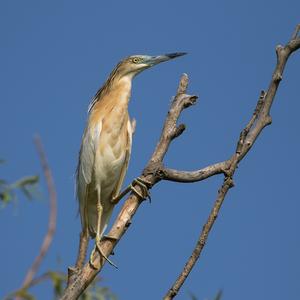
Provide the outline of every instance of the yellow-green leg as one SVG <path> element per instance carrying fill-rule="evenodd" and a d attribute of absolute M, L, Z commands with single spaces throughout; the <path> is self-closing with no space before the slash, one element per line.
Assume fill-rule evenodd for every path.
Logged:
<path fill-rule="evenodd" d="M 101 190 L 97 189 L 98 193 L 97 210 L 97 228 L 95 240 L 95 246 L 92 251 L 89 261 L 92 267 L 96 269 L 98 269 L 96 265 L 94 264 L 93 259 L 94 256 L 97 249 L 100 254 L 108 263 L 117 268 L 117 267 L 111 260 L 110 261 L 106 255 L 104 255 L 100 247 L 101 235 L 100 237 L 101 227 L 101 220 L 103 212 L 103 207 L 100 198 L 100 191 Z"/>

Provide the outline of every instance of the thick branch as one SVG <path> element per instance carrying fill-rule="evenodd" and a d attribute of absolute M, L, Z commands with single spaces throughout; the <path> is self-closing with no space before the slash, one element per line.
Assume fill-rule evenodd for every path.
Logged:
<path fill-rule="evenodd" d="M 144 170 L 141 178 L 145 179 L 153 185 L 157 183 L 160 179 L 157 175 L 157 171 L 162 164 L 163 157 L 167 151 L 171 141 L 182 133 L 182 125 L 177 126 L 177 121 L 183 109 L 184 109 L 195 103 L 197 96 L 192 96 L 185 94 L 188 83 L 188 78 L 186 74 L 184 74 L 181 79 L 176 96 L 172 102 L 171 107 L 166 118 L 160 139 L 152 156 Z M 127 198 L 108 235 L 109 237 L 113 237 L 115 239 L 104 239 L 101 243 L 101 252 L 108 257 L 131 223 L 132 218 L 143 200 L 134 193 Z M 85 264 L 82 270 L 75 274 L 72 274 L 72 279 L 66 289 L 61 299 L 66 300 L 77 299 L 92 281 L 107 261 L 101 256 L 97 254 L 93 264 L 97 266 L 97 270 L 91 267 L 90 263 Z M 138 192 L 143 193 L 139 185 L 134 186 Z"/>
<path fill-rule="evenodd" d="M 163 131 L 159 141 L 148 165 L 156 165 L 157 163 L 161 163 L 165 155 L 172 140 L 177 137 L 182 133 L 184 129 L 184 125 L 182 124 L 177 127 L 176 123 L 182 110 L 194 104 L 197 99 L 197 96 L 192 96 L 184 94 L 178 94 L 175 98 L 172 104 L 171 108 L 168 113 L 168 117 L 164 125 Z"/>
<path fill-rule="evenodd" d="M 177 126 L 177 121 L 183 109 L 195 103 L 197 96 L 190 96 L 185 94 L 188 82 L 188 77 L 184 74 L 181 79 L 178 90 L 167 116 L 160 139 L 150 160 L 145 168 L 141 177 L 151 183 L 152 186 L 162 179 L 185 182 L 199 181 L 214 175 L 224 173 L 225 177 L 224 182 L 218 193 L 217 199 L 206 224 L 204 227 L 196 247 L 182 274 L 178 278 L 175 283 L 167 294 L 165 299 L 172 299 L 177 293 L 200 255 L 212 227 L 220 209 L 227 192 L 233 184 L 232 177 L 240 160 L 245 156 L 250 149 L 263 128 L 271 122 L 269 115 L 270 108 L 282 75 L 285 64 L 290 54 L 295 51 L 300 47 L 300 43 L 297 37 L 299 29 L 293 34 L 293 39 L 287 45 L 277 50 L 278 62 L 267 94 L 262 94 L 253 116 L 245 128 L 241 133 L 235 154 L 229 160 L 205 168 L 201 170 L 190 172 L 179 171 L 167 169 L 163 167 L 163 159 L 172 140 L 180 135 L 185 129 L 184 124 Z M 133 194 L 128 197 L 108 235 L 116 239 L 106 239 L 101 242 L 101 250 L 104 255 L 109 256 L 119 240 L 123 235 L 131 223 L 132 218 L 137 210 L 142 201 L 137 195 Z M 76 299 L 92 281 L 102 268 L 106 261 L 98 255 L 93 263 L 98 266 L 97 270 L 93 269 L 88 262 L 84 267 L 81 272 L 74 274 L 61 299 Z M 143 193 L 139 185 L 135 185 L 138 192 Z"/>
<path fill-rule="evenodd" d="M 290 55 L 300 48 L 300 38 L 298 38 L 298 33 L 300 29 L 300 25 L 298 25 L 292 38 L 285 47 L 279 46 L 276 47 L 277 58 L 277 62 L 267 93 L 262 92 L 252 117 L 240 135 L 235 152 L 229 161 L 230 168 L 228 170 L 223 183 L 218 192 L 218 196 L 210 213 L 207 221 L 202 230 L 192 254 L 174 283 L 165 296 L 163 300 L 171 300 L 177 295 L 181 287 L 199 258 L 207 240 L 209 233 L 213 226 L 220 210 L 223 202 L 228 191 L 233 186 L 233 182 L 232 178 L 236 170 L 238 164 L 245 156 L 251 148 L 264 127 L 271 124 L 270 110 L 278 87 L 281 80 L 285 65 Z M 179 177 L 188 180 L 192 179 L 194 174 L 191 172 L 188 174 L 181 173 Z"/>

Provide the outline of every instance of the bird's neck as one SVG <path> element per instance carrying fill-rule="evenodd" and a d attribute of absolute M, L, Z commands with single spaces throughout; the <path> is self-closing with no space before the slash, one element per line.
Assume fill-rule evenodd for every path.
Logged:
<path fill-rule="evenodd" d="M 118 102 L 118 105 L 125 105 L 127 106 L 129 102 L 131 94 L 132 78 L 131 76 L 124 76 L 120 78 L 115 78 L 111 83 L 108 93 L 110 99 L 116 99 L 114 100 Z"/>

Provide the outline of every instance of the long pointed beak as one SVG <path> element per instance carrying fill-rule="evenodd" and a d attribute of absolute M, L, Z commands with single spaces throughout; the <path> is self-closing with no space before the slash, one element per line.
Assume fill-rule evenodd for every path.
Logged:
<path fill-rule="evenodd" d="M 177 57 L 182 56 L 188 54 L 185 52 L 178 52 L 174 53 L 171 53 L 163 55 L 156 56 L 152 56 L 146 61 L 143 62 L 149 64 L 149 66 L 152 66 L 160 63 L 163 62 L 173 59 Z"/>

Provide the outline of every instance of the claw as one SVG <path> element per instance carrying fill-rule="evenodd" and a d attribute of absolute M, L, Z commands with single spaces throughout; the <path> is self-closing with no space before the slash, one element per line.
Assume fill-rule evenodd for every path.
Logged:
<path fill-rule="evenodd" d="M 96 247 L 95 245 L 94 249 L 93 249 L 89 259 L 89 262 L 93 269 L 94 268 L 95 270 L 100 269 L 93 263 L 93 259 L 96 251 Z"/>
<path fill-rule="evenodd" d="M 131 191 L 133 192 L 141 198 L 141 199 L 148 198 L 151 203 L 151 198 L 149 190 L 152 186 L 152 183 L 146 180 L 139 177 L 136 177 L 129 186 L 118 195 L 113 197 L 111 201 L 113 204 L 117 204 L 125 195 Z M 141 187 L 142 191 L 142 193 L 138 192 L 136 188 L 133 186 L 138 185 Z"/>
<path fill-rule="evenodd" d="M 131 183 L 130 186 L 131 191 L 132 191 L 141 198 L 145 198 L 144 197 L 140 192 L 139 193 Z"/>
<path fill-rule="evenodd" d="M 141 194 L 137 192 L 135 188 L 132 185 L 132 190 L 139 196 L 142 198 L 146 198 L 144 196 L 145 194 L 147 199 L 148 198 L 151 203 L 151 196 L 149 190 L 149 189 L 152 185 L 151 182 L 148 181 L 140 178 L 141 177 L 137 177 L 137 178 L 133 180 L 133 183 L 137 184 L 142 188 L 143 192 L 144 195 Z"/>
<path fill-rule="evenodd" d="M 96 250 L 98 250 L 99 254 L 111 265 L 117 269 L 118 269 L 117 265 L 116 265 L 105 255 L 104 254 L 101 249 L 99 243 L 99 241 L 95 241 L 95 246 L 90 256 L 89 262 L 92 267 L 96 270 L 100 268 L 96 266 L 93 261 L 93 258 L 95 254 Z"/>

